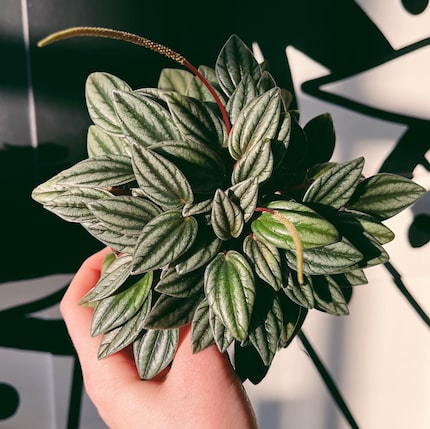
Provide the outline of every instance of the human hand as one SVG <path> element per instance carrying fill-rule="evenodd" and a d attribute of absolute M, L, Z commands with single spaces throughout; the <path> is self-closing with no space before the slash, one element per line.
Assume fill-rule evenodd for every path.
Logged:
<path fill-rule="evenodd" d="M 92 317 L 92 310 L 78 305 L 79 301 L 98 281 L 104 256 L 112 250 L 106 248 L 88 258 L 77 272 L 61 302 L 60 309 L 79 358 L 88 395 L 95 405 L 101 417 L 111 429 L 133 429 L 137 428 L 172 429 L 183 429 L 187 428 L 200 429 L 256 429 L 257 425 L 254 413 L 243 386 L 231 366 L 228 356 L 219 352 L 215 344 L 196 354 L 192 354 L 190 325 L 181 328 L 179 345 L 170 369 L 153 380 L 143 381 L 139 378 L 130 347 L 101 360 L 96 357 L 101 337 L 90 337 L 90 328 Z"/>

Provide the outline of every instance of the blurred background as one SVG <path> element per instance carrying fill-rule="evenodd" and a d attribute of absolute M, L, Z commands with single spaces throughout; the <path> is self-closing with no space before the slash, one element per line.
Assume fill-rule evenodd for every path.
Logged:
<path fill-rule="evenodd" d="M 162 67 L 178 67 L 166 58 L 122 42 L 96 39 L 71 39 L 39 50 L 36 41 L 57 30 L 82 25 L 109 27 L 142 35 L 182 53 L 192 64 L 213 66 L 220 48 L 229 36 L 234 32 L 268 61 L 276 81 L 294 94 L 294 106 L 300 110 L 303 124 L 320 113 L 331 112 L 338 137 L 335 160 L 344 161 L 364 155 L 366 176 L 382 171 L 405 175 L 430 189 L 430 7 L 428 0 L 346 0 L 256 1 L 220 0 L 207 6 L 198 1 L 78 0 L 0 0 L 0 113 L 1 239 L 3 250 L 0 261 L 0 429 L 94 429 L 105 428 L 83 390 L 79 369 L 58 310 L 58 303 L 74 272 L 88 255 L 102 247 L 78 225 L 63 222 L 30 199 L 31 189 L 52 175 L 86 157 L 86 133 L 90 121 L 85 107 L 84 86 L 88 73 L 102 70 L 118 76 L 135 88 L 156 86 Z M 390 264 L 367 270 L 369 284 L 354 289 L 349 316 L 338 318 L 313 311 L 302 328 L 339 389 L 360 429 L 430 428 L 430 346 L 429 335 L 430 291 L 428 266 L 430 253 L 430 197 L 428 192 L 411 208 L 387 222 L 397 237 L 385 247 L 391 256 Z M 246 384 L 262 429 L 344 429 L 350 426 L 338 409 L 302 343 L 297 340 L 278 354 L 266 378 L 259 385 Z"/>

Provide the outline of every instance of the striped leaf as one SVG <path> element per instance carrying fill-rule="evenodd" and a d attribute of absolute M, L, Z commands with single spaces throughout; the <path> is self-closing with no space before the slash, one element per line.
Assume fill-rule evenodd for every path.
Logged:
<path fill-rule="evenodd" d="M 123 349 L 133 343 L 144 331 L 144 322 L 151 306 L 151 296 L 149 295 L 142 306 L 142 307 L 132 318 L 122 325 L 107 332 L 103 336 L 98 351 L 98 358 L 101 359 L 111 355 Z"/>
<path fill-rule="evenodd" d="M 168 106 L 174 122 L 181 134 L 183 139 L 211 147 L 221 147 L 226 139 L 226 131 L 225 126 L 221 119 L 209 108 L 205 104 L 198 100 L 190 97 L 183 96 L 177 93 L 170 93 L 166 95 Z"/>
<path fill-rule="evenodd" d="M 131 182 L 134 178 L 134 174 L 130 158 L 124 155 L 102 155 L 96 157 L 88 158 L 63 171 L 58 182 L 60 185 L 97 187 L 106 188 L 117 186 Z"/>
<path fill-rule="evenodd" d="M 249 178 L 257 178 L 258 183 L 263 183 L 271 176 L 273 168 L 273 156 L 271 148 L 271 141 L 266 138 L 255 143 L 237 162 L 233 170 L 231 177 L 231 181 L 233 185 L 237 184 Z"/>
<path fill-rule="evenodd" d="M 110 134 L 104 131 L 98 126 L 92 125 L 88 128 L 87 139 L 87 151 L 89 157 L 93 157 L 112 154 L 117 155 L 129 155 L 130 150 L 129 146 L 124 138 L 120 136 Z"/>
<path fill-rule="evenodd" d="M 132 257 L 129 255 L 122 255 L 115 258 L 109 266 L 105 270 L 96 284 L 79 302 L 80 305 L 89 305 L 95 301 L 103 299 L 113 294 L 123 285 L 130 275 L 131 271 Z"/>
<path fill-rule="evenodd" d="M 184 274 L 180 274 L 175 270 L 173 270 L 165 276 L 161 277 L 155 287 L 155 290 L 160 293 L 178 298 L 186 298 L 196 294 L 203 289 L 204 279 L 204 268 L 201 268 Z"/>
<path fill-rule="evenodd" d="M 108 133 L 115 134 L 122 134 L 120 124 L 113 105 L 113 91 L 118 90 L 127 92 L 131 91 L 129 85 L 117 77 L 105 72 L 97 72 L 89 75 L 86 82 L 85 91 L 86 101 L 89 114 L 93 122 Z"/>
<path fill-rule="evenodd" d="M 344 238 L 340 241 L 319 247 L 304 250 L 303 255 L 303 272 L 310 275 L 316 275 L 335 274 L 347 271 L 349 267 L 357 268 L 357 264 L 363 259 L 362 253 L 346 239 Z M 296 252 L 293 250 L 286 250 L 288 263 L 293 269 L 297 269 L 296 264 Z"/>
<path fill-rule="evenodd" d="M 120 120 L 122 131 L 129 141 L 146 147 L 164 140 L 172 140 L 179 139 L 180 135 L 174 124 L 170 113 L 159 103 L 150 97 L 137 93 L 114 91 L 114 102 L 115 110 Z"/>
<path fill-rule="evenodd" d="M 209 231 L 205 233 L 200 229 L 200 233 L 196 239 L 192 247 L 180 258 L 175 266 L 175 270 L 180 274 L 184 274 L 197 269 L 205 265 L 215 257 L 221 246 L 221 240 L 216 237 Z"/>
<path fill-rule="evenodd" d="M 152 273 L 147 273 L 144 278 L 138 281 L 121 291 L 102 300 L 98 301 L 94 311 L 91 327 L 91 335 L 94 336 L 104 333 L 124 324 L 134 316 L 140 309 L 148 296 L 152 282 Z"/>
<path fill-rule="evenodd" d="M 244 239 L 243 246 L 244 253 L 245 253 L 253 264 L 255 271 L 259 278 L 268 283 L 275 290 L 279 290 L 283 284 L 283 268 L 281 264 L 281 257 L 279 251 L 276 247 L 261 241 L 250 235 Z"/>
<path fill-rule="evenodd" d="M 192 217 L 183 218 L 180 211 L 167 211 L 157 216 L 145 225 L 137 242 L 133 260 L 133 266 L 132 273 L 137 274 L 161 268 L 173 262 L 192 246 L 197 234 L 197 221 Z"/>
<path fill-rule="evenodd" d="M 246 74 L 239 83 L 234 91 L 226 106 L 227 113 L 228 112 L 231 124 L 235 123 L 238 116 L 245 106 L 255 98 L 258 94 L 257 87 L 254 78 L 251 76 Z"/>
<path fill-rule="evenodd" d="M 251 315 L 254 306 L 255 294 L 255 283 L 252 269 L 245 257 L 235 251 L 231 250 L 225 253 L 221 253 L 207 266 L 205 274 L 205 291 L 210 306 L 213 312 L 219 317 L 223 324 L 237 340 L 243 341 L 247 338 Z"/>
<path fill-rule="evenodd" d="M 308 189 L 303 197 L 303 201 L 321 204 L 333 207 L 338 209 L 345 206 L 354 192 L 359 182 L 364 164 L 364 158 L 360 157 L 352 161 L 335 165 L 326 171 L 315 180 Z"/>
<path fill-rule="evenodd" d="M 194 191 L 200 193 L 213 193 L 217 187 L 222 186 L 225 172 L 225 167 L 223 162 L 219 155 L 212 149 L 200 143 L 189 141 L 163 141 L 150 147 L 150 149 L 168 159 L 178 167 L 187 179 Z"/>
<path fill-rule="evenodd" d="M 212 332 L 209 321 L 209 305 L 206 297 L 200 303 L 196 309 L 193 317 L 192 324 L 192 350 L 194 354 L 206 348 L 215 342 L 214 340 Z"/>
<path fill-rule="evenodd" d="M 266 366 L 270 366 L 277 350 L 283 325 L 283 319 L 282 310 L 279 301 L 274 293 L 266 295 L 262 294 L 257 298 L 259 303 L 257 310 L 253 315 L 252 327 L 249 333 L 249 337 L 251 342 L 260 355 L 263 362 Z"/>
<path fill-rule="evenodd" d="M 387 173 L 381 173 L 365 179 L 361 182 L 352 198 L 352 203 L 347 208 L 365 212 L 377 217 L 382 220 L 392 217 L 409 206 L 425 193 L 425 189 L 409 179 L 405 177 Z"/>
<path fill-rule="evenodd" d="M 312 284 L 316 304 L 316 308 L 331 314 L 338 316 L 349 314 L 348 304 L 347 303 L 341 289 L 330 277 L 319 276 L 313 278 Z"/>
<path fill-rule="evenodd" d="M 168 68 L 163 68 L 160 74 L 157 87 L 160 89 L 170 91 L 174 91 L 185 95 L 188 87 L 193 79 L 193 74 L 187 70 Z"/>
<path fill-rule="evenodd" d="M 223 240 L 227 240 L 238 237 L 242 231 L 244 225 L 244 221 L 242 213 L 239 207 L 220 189 L 218 189 L 213 199 L 211 217 L 211 222 L 213 230 L 219 239 Z"/>
<path fill-rule="evenodd" d="M 237 35 L 231 35 L 222 48 L 216 61 L 215 70 L 217 78 L 224 92 L 230 97 L 244 77 L 248 75 L 252 77 L 255 82 L 261 77 L 261 69 L 251 50 L 246 45 Z"/>
<path fill-rule="evenodd" d="M 172 208 L 181 206 L 192 203 L 193 199 L 193 194 L 190 185 L 182 172 L 170 161 L 153 151 L 140 146 L 134 145 L 132 153 L 133 168 L 135 172 L 137 181 L 141 190 L 145 196 L 156 204 L 164 208 Z"/>
<path fill-rule="evenodd" d="M 141 379 L 148 380 L 153 378 L 169 365 L 172 361 L 178 345 L 179 339 L 179 329 L 151 330 L 153 329 L 147 331 L 138 339 L 133 344 L 133 349 L 136 365 Z"/>
<path fill-rule="evenodd" d="M 44 204 L 44 207 L 66 221 L 71 222 L 81 223 L 94 220 L 94 216 L 88 208 L 88 204 L 107 198 L 111 195 L 109 192 L 97 189 L 72 187 L 55 198 L 51 199 Z"/>
<path fill-rule="evenodd" d="M 224 326 L 221 320 L 214 312 L 209 309 L 209 319 L 210 329 L 212 333 L 213 338 L 220 352 L 223 353 L 226 351 L 233 341 L 234 337 L 232 333 Z"/>
<path fill-rule="evenodd" d="M 108 229 L 115 232 L 130 236 L 139 236 L 145 224 L 162 212 L 158 207 L 151 202 L 145 199 L 129 196 L 119 196 L 117 197 L 111 197 L 88 204 L 88 206 L 93 216 Z"/>
<path fill-rule="evenodd" d="M 280 120 L 281 102 L 279 88 L 274 88 L 251 101 L 240 113 L 235 123 L 232 128 L 228 138 L 228 148 L 231 155 L 234 159 L 239 160 L 253 145 L 262 140 L 275 138 L 277 133 Z"/>
<path fill-rule="evenodd" d="M 147 329 L 170 329 L 182 327 L 192 321 L 194 313 L 204 296 L 202 289 L 201 291 L 186 298 L 182 298 L 161 294 L 157 300 L 146 318 L 144 327 Z"/>
<path fill-rule="evenodd" d="M 227 189 L 226 193 L 230 200 L 239 205 L 243 213 L 244 221 L 246 222 L 253 216 L 256 205 L 257 207 L 259 185 L 257 177 L 252 177 L 245 180 L 239 182 Z"/>

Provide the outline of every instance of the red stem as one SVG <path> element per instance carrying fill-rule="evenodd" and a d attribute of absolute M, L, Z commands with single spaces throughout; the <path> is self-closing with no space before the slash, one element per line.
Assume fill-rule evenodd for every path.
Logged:
<path fill-rule="evenodd" d="M 226 128 L 228 134 L 230 133 L 231 127 L 230 121 L 224 106 L 218 95 L 213 87 L 199 71 L 192 64 L 186 61 L 182 64 L 188 68 L 191 72 L 197 76 L 206 87 L 214 98 L 216 103 L 218 106 L 222 115 Z"/>

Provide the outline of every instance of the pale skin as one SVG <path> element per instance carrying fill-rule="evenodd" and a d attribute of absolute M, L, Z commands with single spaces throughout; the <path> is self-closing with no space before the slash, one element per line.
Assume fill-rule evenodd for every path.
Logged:
<path fill-rule="evenodd" d="M 171 429 L 258 429 L 253 410 L 243 386 L 231 366 L 228 356 L 219 352 L 215 344 L 194 355 L 191 348 L 191 326 L 181 328 L 179 346 L 170 369 L 152 381 L 143 381 L 139 378 L 131 352 L 129 348 L 101 360 L 96 357 L 101 337 L 91 337 L 89 333 L 93 310 L 78 305 L 78 301 L 95 285 L 100 276 L 100 270 L 104 257 L 111 249 L 106 248 L 88 258 L 77 272 L 61 302 L 60 309 L 81 363 L 84 381 L 88 395 L 95 405 L 101 417 L 110 429 L 144 429 L 148 428 Z"/>

